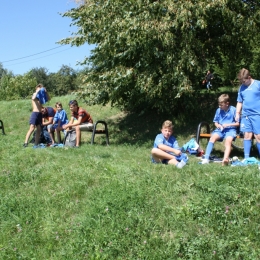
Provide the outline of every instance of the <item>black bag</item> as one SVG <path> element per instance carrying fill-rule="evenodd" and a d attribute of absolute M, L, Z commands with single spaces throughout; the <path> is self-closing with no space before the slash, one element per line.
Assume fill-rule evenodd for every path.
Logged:
<path fill-rule="evenodd" d="M 43 143 L 43 144 L 47 143 L 47 142 L 44 136 L 43 131 L 41 131 L 40 136 L 39 143 Z M 31 143 L 35 143 L 35 138 L 36 132 L 37 130 L 34 131 L 31 141 L 29 142 Z"/>
<path fill-rule="evenodd" d="M 73 128 L 73 130 L 71 130 L 66 133 L 64 146 L 67 147 L 72 147 L 76 146 L 76 132 Z"/>

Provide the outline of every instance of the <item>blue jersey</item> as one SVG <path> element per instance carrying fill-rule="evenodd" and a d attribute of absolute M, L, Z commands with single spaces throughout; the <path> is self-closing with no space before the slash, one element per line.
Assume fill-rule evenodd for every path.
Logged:
<path fill-rule="evenodd" d="M 240 87 L 238 94 L 237 101 L 241 103 L 243 103 L 242 108 L 242 114 L 243 116 L 247 116 L 256 114 L 260 114 L 260 81 L 256 80 L 254 80 L 254 81 L 250 86 L 242 85 Z"/>
<path fill-rule="evenodd" d="M 58 123 L 59 119 L 61 121 L 60 126 L 61 126 L 68 123 L 68 120 L 67 115 L 65 111 L 66 110 L 61 109 L 63 110 L 58 111 L 58 109 L 54 117 L 53 121 L 56 123 Z"/>
<path fill-rule="evenodd" d="M 163 144 L 175 149 L 181 150 L 181 148 L 180 148 L 176 139 L 174 136 L 170 136 L 170 137 L 167 141 L 166 139 L 163 135 L 162 133 L 160 134 L 158 134 L 155 139 L 153 148 L 158 148 L 158 145 Z"/>
<path fill-rule="evenodd" d="M 230 106 L 227 111 L 221 110 L 219 107 L 216 111 L 215 116 L 213 120 L 214 123 L 218 123 L 222 125 L 225 124 L 236 123 L 235 117 L 236 115 L 236 108 L 234 106 Z M 229 126 L 225 128 L 232 128 L 236 129 L 238 127 L 236 126 Z"/>

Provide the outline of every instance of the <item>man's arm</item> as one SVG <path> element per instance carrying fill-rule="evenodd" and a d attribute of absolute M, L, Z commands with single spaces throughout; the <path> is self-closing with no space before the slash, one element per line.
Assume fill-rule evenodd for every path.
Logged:
<path fill-rule="evenodd" d="M 237 102 L 236 110 L 236 114 L 235 119 L 238 123 L 240 121 L 240 117 L 242 109 L 242 103 L 241 102 Z"/>
<path fill-rule="evenodd" d="M 48 101 L 51 100 L 51 99 L 48 92 L 47 91 L 45 87 L 45 90 Z"/>
<path fill-rule="evenodd" d="M 43 118 L 42 126 L 43 124 L 43 126 L 51 124 L 53 124 L 53 117 L 49 117 L 48 119 L 50 120 L 46 121 L 45 122 L 45 118 Z"/>
<path fill-rule="evenodd" d="M 36 88 L 38 89 L 33 93 L 32 98 L 32 100 L 36 100 L 37 96 L 37 94 L 40 90 L 40 88 Z"/>

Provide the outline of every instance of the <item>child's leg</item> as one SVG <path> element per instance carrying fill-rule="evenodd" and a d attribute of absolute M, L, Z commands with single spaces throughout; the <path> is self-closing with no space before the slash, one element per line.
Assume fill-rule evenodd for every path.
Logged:
<path fill-rule="evenodd" d="M 63 129 L 61 127 L 57 127 L 55 131 L 57 136 L 57 141 L 59 145 L 61 142 L 61 136 L 60 131 Z"/>
<path fill-rule="evenodd" d="M 252 143 L 251 138 L 252 140 L 252 133 L 250 133 L 246 132 L 244 135 L 244 142 L 243 140 L 244 148 L 244 157 L 245 159 L 249 157 L 250 156 L 250 152 Z"/>
<path fill-rule="evenodd" d="M 229 158 L 231 150 L 231 146 L 233 139 L 233 137 L 231 136 L 227 136 L 226 140 L 225 141 L 225 150 L 223 159 L 222 163 L 222 167 L 224 165 L 228 165 L 229 161 Z"/>
<path fill-rule="evenodd" d="M 259 154 L 259 158 L 260 156 L 260 143 L 258 142 L 256 143 Z"/>
<path fill-rule="evenodd" d="M 35 128 L 35 127 L 36 126 L 31 124 L 29 129 L 27 133 L 25 138 L 25 142 L 23 143 L 28 144 L 28 141 L 31 135 Z"/>
<path fill-rule="evenodd" d="M 81 140 L 81 131 L 79 125 L 75 127 L 76 133 L 76 145 L 78 148 Z"/>
<path fill-rule="evenodd" d="M 38 145 L 39 143 L 39 141 L 42 127 L 41 129 L 41 125 L 38 125 L 36 126 L 37 128 L 35 136 L 35 145 Z"/>
<path fill-rule="evenodd" d="M 50 127 L 47 127 L 49 135 L 50 135 L 50 138 L 53 145 L 55 142 L 54 136 L 54 132 L 52 126 L 48 126 Z"/>
<path fill-rule="evenodd" d="M 152 156 L 155 161 L 159 163 L 160 162 L 165 159 L 168 160 L 169 160 L 168 163 L 169 164 L 177 165 L 178 163 L 178 162 L 174 156 L 170 154 L 165 152 L 158 148 L 153 148 L 151 152 Z"/>
<path fill-rule="evenodd" d="M 220 136 L 217 134 L 213 134 L 210 138 L 209 142 L 207 146 L 205 156 L 204 155 L 205 159 L 207 159 L 208 160 L 213 149 L 214 145 L 215 142 L 220 139 Z"/>

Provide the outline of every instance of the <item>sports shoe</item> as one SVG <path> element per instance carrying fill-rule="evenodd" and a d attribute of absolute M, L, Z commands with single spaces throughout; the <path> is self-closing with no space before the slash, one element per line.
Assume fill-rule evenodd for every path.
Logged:
<path fill-rule="evenodd" d="M 62 148 L 64 147 L 64 144 L 60 143 L 56 146 Z"/>
<path fill-rule="evenodd" d="M 203 159 L 202 160 L 200 164 L 209 164 L 209 159 L 205 159 L 207 158 Z"/>
<path fill-rule="evenodd" d="M 23 146 L 24 148 L 28 147 L 28 143 L 24 143 Z"/>
<path fill-rule="evenodd" d="M 51 144 L 50 147 L 55 147 L 59 145 L 55 143 L 53 144 Z"/>
<path fill-rule="evenodd" d="M 187 163 L 183 160 L 182 160 L 175 166 L 178 168 L 183 168 L 186 164 Z"/>

